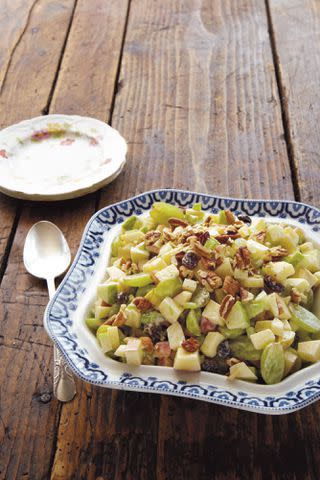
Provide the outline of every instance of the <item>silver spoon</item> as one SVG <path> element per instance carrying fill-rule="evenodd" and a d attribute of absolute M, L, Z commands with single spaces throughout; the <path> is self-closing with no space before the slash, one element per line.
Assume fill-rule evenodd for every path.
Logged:
<path fill-rule="evenodd" d="M 55 292 L 55 278 L 63 273 L 69 266 L 71 259 L 70 249 L 64 236 L 60 229 L 55 225 L 48 221 L 40 221 L 32 226 L 27 235 L 24 246 L 23 257 L 25 268 L 31 274 L 39 278 L 46 280 L 49 293 L 50 300 Z M 53 380 L 54 384 L 53 389 L 54 394 L 59 401 L 66 402 L 71 401 L 76 393 L 75 383 L 71 372 L 62 355 L 54 344 L 54 373 Z"/>

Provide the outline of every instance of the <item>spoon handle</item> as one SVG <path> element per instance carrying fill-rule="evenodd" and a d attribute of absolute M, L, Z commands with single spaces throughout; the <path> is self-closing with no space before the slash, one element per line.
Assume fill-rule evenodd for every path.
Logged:
<path fill-rule="evenodd" d="M 66 402 L 71 401 L 74 397 L 76 393 L 76 389 L 75 382 L 70 369 L 65 361 L 63 356 L 56 346 L 54 344 L 54 364 L 53 387 L 53 392 L 55 396 L 58 400 L 62 402 Z M 55 292 L 55 285 L 54 278 L 48 278 L 47 283 L 49 294 L 49 298 L 51 299 Z"/>

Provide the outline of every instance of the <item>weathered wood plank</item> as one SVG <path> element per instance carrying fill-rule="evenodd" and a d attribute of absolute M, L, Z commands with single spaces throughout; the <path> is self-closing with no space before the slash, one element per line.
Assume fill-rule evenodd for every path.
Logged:
<path fill-rule="evenodd" d="M 120 179 L 111 188 L 107 188 L 101 204 L 118 199 L 155 187 L 175 186 L 206 192 L 254 197 L 292 197 L 290 173 L 282 127 L 281 112 L 272 60 L 264 1 L 243 0 L 239 2 L 190 0 L 184 1 L 149 1 L 137 0 L 132 5 L 120 76 L 121 88 L 117 95 L 112 122 L 129 141 L 129 153 L 125 180 Z"/>
<path fill-rule="evenodd" d="M 319 150 L 320 128 L 320 114 L 319 91 L 320 73 L 319 69 L 320 57 L 318 46 L 320 39 L 320 3 L 315 0 L 268 0 L 273 34 L 275 45 L 275 54 L 278 63 L 280 88 L 286 123 L 288 141 L 290 146 L 293 166 L 301 200 L 320 206 L 320 193 L 318 180 L 320 161 Z"/>
<path fill-rule="evenodd" d="M 19 1 L 3 1 L 0 8 L 0 29 L 1 33 L 0 62 L 0 129 L 25 118 L 40 115 L 47 103 L 60 59 L 60 55 L 68 28 L 74 5 L 74 0 L 36 1 Z M 5 264 L 16 214 L 18 202 L 0 194 L 0 265 Z M 0 267 L 0 277 L 2 277 L 2 267 Z"/>
<path fill-rule="evenodd" d="M 50 363 L 51 353 L 48 348 L 41 346 L 14 344 L 8 346 L 0 345 L 0 354 L 1 358 L 0 367 L 0 396 L 1 400 L 0 407 L 0 479 L 5 480 L 20 478 L 29 479 L 42 479 L 49 478 L 52 448 L 54 442 L 57 414 L 59 408 L 57 400 L 51 400 L 51 369 L 47 367 Z"/>
<path fill-rule="evenodd" d="M 27 203 L 23 209 L 8 261 L 8 266 L 3 279 L 1 290 L 2 323 L 0 333 L 7 350 L 16 344 L 30 350 L 46 352 L 42 370 L 51 371 L 52 365 L 52 349 L 42 326 L 42 317 L 47 299 L 47 291 L 44 283 L 30 277 L 24 270 L 21 254 L 26 233 L 32 224 L 38 220 L 45 218 L 56 223 L 65 233 L 73 254 L 78 246 L 85 223 L 94 212 L 97 196 L 93 194 L 83 198 L 55 204 L 45 204 Z M 58 80 L 49 113 L 75 113 L 74 104 L 76 104 L 77 112 L 95 114 L 92 101 L 87 95 L 92 86 L 86 75 L 80 72 L 86 71 L 85 59 L 93 55 L 96 82 L 94 92 L 98 108 L 97 115 L 102 117 L 102 104 L 105 109 L 105 120 L 107 120 L 116 79 L 117 65 L 127 13 L 127 2 L 112 1 L 108 2 L 109 10 L 100 10 L 105 3 L 101 0 L 89 3 L 101 11 L 98 17 L 93 11 L 87 8 L 88 2 L 80 0 L 74 14 L 75 28 L 71 28 L 66 47 L 66 66 L 62 60 L 61 76 Z M 28 384 L 28 389 L 22 391 L 20 396 L 11 395 L 7 398 L 1 399 L 3 406 L 2 420 L 6 428 L 15 432 L 9 441 L 3 444 L 0 454 L 0 461 L 12 473 L 18 472 L 18 479 L 26 472 L 26 478 L 48 478 L 48 469 L 53 461 L 57 427 L 60 415 L 60 409 L 54 401 L 43 409 L 43 405 L 28 408 L 44 373 L 31 367 L 32 356 L 25 359 L 26 367 L 21 372 L 21 382 Z M 16 428 L 16 419 L 11 415 L 13 411 L 26 412 L 26 422 L 31 426 L 18 432 Z M 4 368 L 0 378 L 4 393 L 20 386 L 18 382 L 16 387 L 8 385 L 11 380 Z M 106 53 L 102 60 L 98 50 L 93 50 L 97 41 L 96 31 L 100 32 L 100 41 L 104 43 L 105 52 L 113 52 L 110 56 Z M 52 22 L 52 16 L 48 10 L 38 29 L 47 32 Z M 82 45 L 82 58 L 77 54 L 79 41 L 85 30 L 87 35 L 87 43 Z M 40 440 L 46 445 L 41 454 L 32 456 L 32 466 L 30 466 L 29 454 L 40 447 Z M 7 107 L 14 104 L 13 93 L 10 89 L 11 100 L 5 99 Z M 67 94 L 69 90 L 74 93 L 70 104 Z M 48 97 L 42 102 L 42 108 L 48 104 Z M 51 379 L 47 377 L 47 386 L 51 389 Z M 77 89 L 74 84 L 75 74 L 78 78 Z M 31 372 L 34 377 L 29 381 L 28 376 Z M 16 65 L 21 64 L 21 59 L 17 58 Z M 18 70 L 24 72 L 22 63 Z M 106 70 L 110 71 L 107 79 L 105 75 Z M 56 24 L 55 29 L 59 30 L 60 26 Z M 23 112 L 29 115 L 26 107 Z M 28 95 L 29 84 L 25 91 Z M 110 25 L 115 30 L 110 32 Z M 91 21 L 94 14 L 95 22 Z"/>

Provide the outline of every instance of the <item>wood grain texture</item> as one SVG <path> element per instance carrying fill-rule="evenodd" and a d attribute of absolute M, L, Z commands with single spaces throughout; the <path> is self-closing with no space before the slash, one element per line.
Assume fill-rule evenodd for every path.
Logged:
<path fill-rule="evenodd" d="M 136 0 L 132 4 L 120 75 L 120 89 L 117 96 L 112 122 L 128 140 L 129 150 L 125 181 L 118 179 L 112 188 L 107 188 L 102 204 L 109 202 L 111 190 L 113 201 L 151 188 L 173 186 L 206 192 L 254 197 L 293 197 L 283 132 L 280 107 L 269 39 L 264 0 L 219 1 L 203 0 L 172 1 Z"/>
<path fill-rule="evenodd" d="M 47 103 L 58 66 L 61 52 L 72 13 L 74 0 L 39 1 L 35 0 L 1 2 L 0 11 L 0 29 L 1 33 L 0 52 L 0 129 L 25 118 L 40 115 Z M 2 264 L 5 268 L 6 258 L 9 250 L 11 239 L 10 235 L 14 232 L 17 207 L 21 203 L 0 194 L 0 277 L 2 277 Z"/>
<path fill-rule="evenodd" d="M 318 47 L 320 40 L 320 3 L 316 0 L 268 0 L 269 5 L 275 46 L 275 53 L 279 67 L 279 80 L 286 120 L 293 165 L 296 171 L 296 180 L 301 200 L 320 206 L 319 174 L 320 160 L 319 148 L 320 134 L 320 95 L 319 91 L 320 75 L 320 53 Z"/>
<path fill-rule="evenodd" d="M 0 451 L 1 479 L 15 478 L 46 479 L 54 459 L 56 437 L 61 408 L 54 399 L 43 408 L 31 408 L 33 398 L 37 395 L 38 387 L 43 390 L 44 376 L 50 395 L 52 391 L 50 374 L 52 366 L 52 348 L 43 327 L 42 318 L 48 298 L 45 283 L 32 278 L 25 272 L 22 260 L 22 251 L 26 234 L 31 225 L 41 219 L 47 219 L 57 224 L 65 234 L 74 256 L 79 243 L 85 224 L 94 212 L 96 204 L 96 195 L 92 194 L 80 199 L 52 204 L 26 202 L 21 215 L 10 253 L 0 292 L 1 302 L 1 318 L 0 337 L 4 346 L 0 351 L 0 364 L 7 367 L 1 370 L 0 381 L 4 392 L 13 392 L 8 397 L 1 395 L 2 423 L 5 427 L 5 433 L 13 431 L 14 435 L 2 442 Z M 105 121 L 107 118 L 115 85 L 118 60 L 120 55 L 121 37 L 127 16 L 126 3 L 122 3 L 121 8 L 115 8 L 117 2 L 113 2 L 112 21 L 108 22 L 108 15 L 101 15 L 93 21 L 86 7 L 86 2 L 80 2 L 74 14 L 75 26 L 84 18 L 88 18 L 88 43 L 82 45 L 82 57 L 78 56 L 77 27 L 70 34 L 62 64 L 61 76 L 58 80 L 49 113 L 75 113 L 74 105 L 69 103 L 67 91 L 73 91 L 73 101 L 79 114 L 89 112 L 95 116 L 91 100 L 86 94 L 90 88 L 90 82 L 82 71 L 86 72 L 86 65 L 83 59 L 91 56 L 93 44 L 89 41 L 95 27 L 104 39 L 104 49 L 113 53 L 95 65 L 95 74 L 97 85 L 104 85 L 106 89 L 95 88 L 95 100 L 98 106 L 97 115 L 102 117 L 101 104 L 105 109 Z M 21 51 L 17 49 L 16 59 L 10 67 L 7 77 L 12 77 L 11 68 L 26 74 L 30 78 L 45 67 L 37 64 L 37 57 L 30 56 L 29 61 L 34 64 L 34 71 L 29 63 L 24 69 L 22 65 L 27 46 L 21 47 Z M 38 29 L 55 37 L 57 32 L 52 32 L 54 14 L 58 2 L 48 2 L 47 9 Z M 25 356 L 17 366 L 12 377 L 6 373 L 9 366 L 8 353 L 20 347 Z M 48 87 L 38 84 L 42 94 L 35 99 L 33 108 L 47 107 L 54 78 L 54 74 Z M 12 85 L 8 83 L 7 95 L 3 97 L 1 107 L 14 105 Z M 29 115 L 30 107 L 19 97 L 15 115 Z M 19 433 L 14 412 L 26 412 L 25 427 Z M 24 89 L 16 85 L 17 91 L 25 92 L 30 102 L 34 97 L 30 81 Z M 33 367 L 33 355 L 43 351 L 44 356 L 39 369 Z M 21 395 L 14 395 L 14 388 L 18 389 L 20 381 L 25 383 Z M 56 31 L 63 27 L 66 18 L 62 17 L 54 27 Z M 74 71 L 78 72 L 78 83 L 76 89 L 74 83 Z M 32 454 L 41 447 L 41 441 L 45 446 L 39 455 Z M 109 69 L 108 81 L 106 82 L 105 71 Z M 73 72 L 64 66 L 64 57 L 69 67 Z M 14 381 L 19 371 L 21 376 Z M 105 4 L 104 0 L 100 0 L 100 5 Z M 38 7 L 44 8 L 43 1 Z M 94 44 L 98 40 L 95 33 Z M 69 12 L 63 9 L 65 16 Z M 110 32 L 110 25 L 115 30 Z M 109 34 L 104 33 L 109 28 Z M 94 3 L 98 9 L 98 2 Z M 32 26 L 32 15 L 30 21 Z"/>

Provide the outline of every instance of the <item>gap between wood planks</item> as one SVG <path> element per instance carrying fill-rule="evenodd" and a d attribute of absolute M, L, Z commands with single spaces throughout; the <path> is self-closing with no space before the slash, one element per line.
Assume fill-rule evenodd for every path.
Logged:
<path fill-rule="evenodd" d="M 268 26 L 270 42 L 275 73 L 276 80 L 280 102 L 281 108 L 281 113 L 284 135 L 291 174 L 293 188 L 295 200 L 301 201 L 301 195 L 298 180 L 297 166 L 294 157 L 294 152 L 292 139 L 290 125 L 290 118 L 288 108 L 288 99 L 285 87 L 283 81 L 279 55 L 278 56 L 275 34 L 272 22 L 272 18 L 269 4 L 269 0 L 265 0 L 265 4 Z"/>

